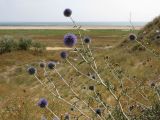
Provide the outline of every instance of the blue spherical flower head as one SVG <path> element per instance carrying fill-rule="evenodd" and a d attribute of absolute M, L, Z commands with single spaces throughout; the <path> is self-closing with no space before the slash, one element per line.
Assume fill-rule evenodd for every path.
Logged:
<path fill-rule="evenodd" d="M 51 69 L 55 69 L 56 65 L 56 63 L 54 62 L 49 62 L 48 64 L 48 68 Z"/>
<path fill-rule="evenodd" d="M 45 108 L 48 104 L 47 100 L 43 98 L 41 98 L 38 103 L 38 106 L 42 108 Z"/>
<path fill-rule="evenodd" d="M 77 39 L 76 35 L 69 33 L 65 35 L 64 38 L 64 44 L 68 47 L 72 47 L 77 43 Z"/>
<path fill-rule="evenodd" d="M 60 55 L 62 59 L 66 59 L 68 56 L 67 52 L 63 51 L 60 53 Z"/>
<path fill-rule="evenodd" d="M 66 17 L 70 17 L 72 13 L 72 10 L 67 8 L 67 9 L 64 10 L 64 16 Z"/>
<path fill-rule="evenodd" d="M 83 41 L 84 39 L 84 43 L 89 44 L 91 42 L 91 38 L 87 36 L 88 37 L 84 37 Z"/>
<path fill-rule="evenodd" d="M 132 32 L 129 36 L 129 40 L 133 41 L 137 39 L 137 36 L 133 33 Z"/>
<path fill-rule="evenodd" d="M 33 67 L 29 67 L 31 68 L 27 68 L 29 69 L 27 70 L 30 75 L 34 75 L 36 73 L 36 69 Z"/>
<path fill-rule="evenodd" d="M 98 107 L 95 111 L 97 115 L 101 116 L 101 111 Z"/>

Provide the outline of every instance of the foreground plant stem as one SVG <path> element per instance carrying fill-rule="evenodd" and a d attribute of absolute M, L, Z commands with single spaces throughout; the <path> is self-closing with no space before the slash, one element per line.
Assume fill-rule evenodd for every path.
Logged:
<path fill-rule="evenodd" d="M 121 111 L 126 118 L 128 120 L 130 120 L 127 115 L 126 115 L 124 111 L 121 103 L 117 96 L 114 94 L 109 85 L 108 87 L 104 82 L 104 80 L 100 77 L 99 73 L 95 70 L 93 66 L 91 66 L 92 70 L 94 71 L 101 82 L 103 86 L 105 86 L 107 89 L 115 99 L 118 103 L 121 110 Z"/>
<path fill-rule="evenodd" d="M 84 41 L 83 43 L 82 35 L 80 30 L 80 26 L 79 28 L 78 26 L 75 21 L 74 21 L 72 17 L 70 17 L 71 20 L 74 26 L 78 32 L 81 42 L 81 44 L 83 48 L 83 49 L 85 53 Z"/>
<path fill-rule="evenodd" d="M 56 96 L 44 83 L 42 83 L 40 79 L 35 75 L 34 74 L 35 77 L 45 89 L 46 87 L 48 91 L 55 97 L 61 100 L 69 105 L 74 107 L 82 114 L 83 114 L 86 118 L 91 119 L 90 117 L 86 115 L 76 106 L 66 100 L 60 96 Z"/>
<path fill-rule="evenodd" d="M 101 84 L 106 88 L 107 88 L 107 89 L 115 99 L 118 103 L 121 110 L 123 114 L 126 118 L 128 120 L 130 120 L 126 114 L 125 113 L 121 104 L 121 103 L 118 98 L 113 92 L 110 88 L 110 87 L 107 86 L 102 79 L 98 73 L 93 66 L 89 64 L 89 65 L 91 68 L 95 73 L 99 79 Z M 88 63 L 88 61 L 84 58 L 82 54 L 80 54 L 80 55 L 85 62 Z"/>
<path fill-rule="evenodd" d="M 96 114 L 95 110 L 90 106 L 83 100 L 78 96 L 78 95 L 67 82 L 57 70 L 55 68 L 55 71 L 64 82 L 70 89 L 75 96 L 80 100 L 87 106 L 88 106 L 91 111 Z M 100 115 L 97 116 L 102 120 L 105 118 L 102 119 Z"/>
<path fill-rule="evenodd" d="M 110 88 L 110 87 L 107 86 L 101 78 L 97 71 L 94 69 L 98 67 L 97 66 L 96 64 L 95 68 L 91 65 L 90 65 L 93 71 L 95 72 L 99 79 L 102 85 L 106 87 L 116 100 L 118 103 L 123 114 L 126 118 L 128 120 L 130 120 L 126 114 L 125 113 L 122 107 L 121 103 L 118 98 L 112 91 Z M 81 40 L 84 52 L 86 51 L 84 45 L 82 38 L 82 36 L 79 28 L 76 30 L 78 30 Z M 72 18 L 71 16 L 70 18 L 71 20 L 77 29 L 77 26 L 75 22 Z M 82 54 L 80 54 L 87 64 L 88 62 L 87 60 L 86 62 L 85 56 L 84 58 Z M 91 52 L 91 55 L 93 58 L 92 54 Z M 92 59 L 94 60 L 94 58 Z M 94 63 L 95 63 L 96 62 L 94 62 Z"/>
<path fill-rule="evenodd" d="M 47 106 L 46 109 L 52 113 L 56 118 L 60 118 Z"/>
<path fill-rule="evenodd" d="M 78 70 L 68 59 L 65 60 L 79 73 L 88 78 L 92 80 L 95 80 L 91 78 Z M 107 108 L 106 107 L 102 101 L 100 101 L 103 106 L 104 106 L 106 110 L 108 110 L 109 114 L 110 114 L 113 120 L 114 120 L 114 118 L 111 113 Z M 88 95 L 93 98 L 95 97 Z M 99 83 L 101 82 L 97 81 L 95 81 Z"/>
<path fill-rule="evenodd" d="M 144 106 L 144 107 L 149 108 L 149 107 L 143 104 L 144 104 L 134 99 L 134 98 L 130 97 L 127 92 L 125 92 L 125 96 L 127 96 L 130 99 L 137 103 L 140 105 Z M 112 72 L 112 75 L 118 80 L 122 80 L 117 77 L 116 77 L 116 74 L 119 74 L 116 72 L 115 68 L 112 69 L 112 68 L 110 68 L 110 66 L 107 64 L 107 62 L 106 63 L 109 68 Z M 144 98 L 144 96 L 137 90 L 137 88 L 135 90 L 138 91 L 138 93 L 144 98 L 144 100 L 146 100 L 146 98 Z M 124 85 L 122 84 L 122 90 L 125 90 Z M 127 79 L 131 81 L 125 74 L 123 74 Z M 115 71 L 113 72 L 113 71 Z M 115 73 L 117 73 L 115 74 Z M 123 83 L 121 82 L 121 83 Z M 114 73 L 115 72 L 115 73 Z"/>
<path fill-rule="evenodd" d="M 67 58 L 66 60 L 71 66 L 72 67 L 79 73 L 85 77 L 86 77 L 91 80 L 96 81 L 94 79 L 83 73 L 79 70 L 78 71 L 78 67 L 77 69 Z M 97 81 L 95 82 L 99 83 L 101 82 Z"/>

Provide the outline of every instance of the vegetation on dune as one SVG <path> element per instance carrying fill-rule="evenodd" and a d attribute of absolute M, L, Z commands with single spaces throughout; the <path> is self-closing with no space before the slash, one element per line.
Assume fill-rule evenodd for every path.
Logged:
<path fill-rule="evenodd" d="M 33 41 L 29 38 L 23 38 L 25 37 L 18 39 L 20 40 L 16 40 L 11 36 L 4 36 L 0 38 L 0 54 L 9 52 L 19 50 L 30 50 L 32 48 L 36 51 L 38 52 L 39 51 L 43 52 L 41 51 L 45 50 L 45 48 L 43 44 L 42 43 Z"/>
<path fill-rule="evenodd" d="M 152 41 L 156 40 L 154 41 L 159 40 L 160 40 L 159 36 L 160 34 L 160 16 L 158 17 L 157 17 L 151 22 L 150 22 L 141 30 L 140 31 L 138 35 L 140 40 L 145 39 L 150 39 L 148 40 Z"/>

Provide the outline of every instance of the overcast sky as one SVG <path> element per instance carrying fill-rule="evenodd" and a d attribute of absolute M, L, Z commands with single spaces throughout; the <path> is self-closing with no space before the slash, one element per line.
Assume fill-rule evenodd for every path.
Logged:
<path fill-rule="evenodd" d="M 0 0 L 0 22 L 58 22 L 69 21 L 63 15 L 63 10 L 66 8 L 71 8 L 73 12 L 73 18 L 77 20 L 78 21 L 87 21 L 85 22 L 94 21 L 128 21 L 130 12 L 131 10 L 132 16 L 132 20 L 135 21 L 149 21 L 160 14 L 160 0 Z"/>

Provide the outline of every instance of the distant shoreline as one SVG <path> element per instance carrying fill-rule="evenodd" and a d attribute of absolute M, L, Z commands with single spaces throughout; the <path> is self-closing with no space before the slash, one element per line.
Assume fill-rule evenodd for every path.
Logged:
<path fill-rule="evenodd" d="M 71 26 L 0 26 L 0 30 L 4 30 L 2 29 L 6 30 L 8 29 L 9 30 L 14 30 L 19 29 L 28 30 L 33 29 L 37 30 L 35 29 L 39 30 L 37 29 L 43 29 L 41 30 L 45 29 L 49 29 L 53 30 L 51 29 L 60 30 L 75 29 Z M 132 28 L 129 26 L 82 26 L 82 29 L 86 30 L 89 29 L 117 29 L 122 30 L 120 29 L 124 30 L 128 30 Z M 139 30 L 144 27 L 142 26 L 135 26 L 136 31 L 137 30 Z"/>

